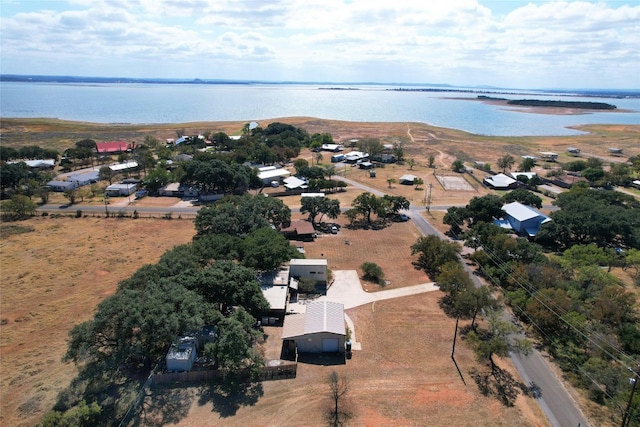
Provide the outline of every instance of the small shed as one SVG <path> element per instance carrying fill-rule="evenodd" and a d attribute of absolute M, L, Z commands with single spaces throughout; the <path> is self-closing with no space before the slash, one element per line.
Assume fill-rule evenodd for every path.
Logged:
<path fill-rule="evenodd" d="M 197 356 L 197 339 L 193 337 L 182 337 L 176 343 L 172 344 L 167 353 L 166 360 L 167 371 L 172 372 L 183 372 L 190 371 Z"/>
<path fill-rule="evenodd" d="M 346 330 L 343 304 L 329 301 L 315 301 L 307 305 L 305 314 L 296 314 L 285 317 L 282 333 L 282 337 L 285 342 L 295 342 L 299 353 L 344 353 L 345 347 Z"/>
<path fill-rule="evenodd" d="M 368 161 L 362 161 L 364 162 L 360 162 L 358 165 L 360 169 L 371 169 L 374 167 L 373 163 L 372 163 Z"/>
<path fill-rule="evenodd" d="M 417 179 L 417 176 L 409 174 L 406 174 L 400 177 L 400 184 L 407 185 L 413 185 L 415 180 Z"/>
<path fill-rule="evenodd" d="M 609 153 L 613 155 L 622 155 L 623 153 L 623 149 L 619 148 L 618 148 L 613 147 L 609 148 Z"/>

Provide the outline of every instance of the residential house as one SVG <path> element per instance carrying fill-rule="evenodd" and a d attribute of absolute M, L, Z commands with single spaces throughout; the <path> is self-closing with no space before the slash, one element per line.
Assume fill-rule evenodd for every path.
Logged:
<path fill-rule="evenodd" d="M 551 221 L 551 218 L 550 218 L 531 207 L 517 202 L 515 202 L 504 205 L 502 209 L 505 213 L 504 220 L 496 222 L 500 227 L 512 229 L 516 233 L 522 236 L 529 237 L 533 237 L 539 232 L 541 225 Z"/>

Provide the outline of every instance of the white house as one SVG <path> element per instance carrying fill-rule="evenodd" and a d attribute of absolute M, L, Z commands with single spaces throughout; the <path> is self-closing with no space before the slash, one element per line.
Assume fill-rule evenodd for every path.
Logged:
<path fill-rule="evenodd" d="M 326 283 L 328 276 L 328 265 L 326 259 L 291 259 L 289 265 L 289 271 L 290 277 L 299 278 L 309 278 L 321 283 Z"/>
<path fill-rule="evenodd" d="M 534 237 L 538 232 L 542 224 L 552 221 L 550 218 L 531 207 L 518 202 L 514 202 L 504 205 L 502 209 L 505 213 L 504 221 L 498 223 L 501 227 L 513 229 L 519 235 L 530 237 Z"/>
<path fill-rule="evenodd" d="M 279 180 L 282 178 L 290 176 L 291 172 L 285 169 L 282 168 L 278 169 L 271 169 L 262 171 L 258 173 L 258 177 L 264 182 L 262 183 L 268 184 L 274 180 Z"/>
<path fill-rule="evenodd" d="M 294 341 L 299 353 L 315 353 L 336 352 L 343 353 L 345 348 L 346 329 L 343 304 L 327 301 L 316 301 L 306 305 L 306 313 L 286 316 L 283 324 L 282 339 L 286 341 Z"/>
<path fill-rule="evenodd" d="M 500 173 L 493 176 L 487 176 L 483 181 L 487 186 L 493 189 L 504 190 L 514 188 L 517 186 L 517 180 L 513 178 L 502 173 Z"/>

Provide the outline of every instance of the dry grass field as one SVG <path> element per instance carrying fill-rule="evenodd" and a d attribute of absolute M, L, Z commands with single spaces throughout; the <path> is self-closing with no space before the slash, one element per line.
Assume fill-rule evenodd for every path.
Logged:
<path fill-rule="evenodd" d="M 195 233 L 193 222 L 189 220 L 108 219 L 87 217 L 78 219 L 40 217 L 20 222 L 0 224 L 1 284 L 0 313 L 0 385 L 0 426 L 32 426 L 55 404 L 58 392 L 65 388 L 77 373 L 74 365 L 62 363 L 69 331 L 76 324 L 89 319 L 98 303 L 115 292 L 118 282 L 128 277 L 144 264 L 155 263 L 165 251 L 179 244 L 189 242 Z"/>
<path fill-rule="evenodd" d="M 179 421 L 181 425 L 319 425 L 327 402 L 324 378 L 334 368 L 351 379 L 354 425 L 487 425 L 524 426 L 543 425 L 538 407 L 532 399 L 520 396 L 513 407 L 504 407 L 495 398 L 482 396 L 468 373 L 477 365 L 463 344 L 456 349 L 457 361 L 468 385 L 463 384 L 449 357 L 453 323 L 437 307 L 438 293 L 371 304 L 350 310 L 363 346 L 345 366 L 304 365 L 295 380 L 263 383 L 262 394 L 253 406 L 240 406 L 235 416 L 221 418 L 210 395 L 196 396 L 197 389 L 163 390 L 151 404 L 166 407 L 161 412 L 148 411 L 148 420 L 138 420 L 143 425 L 155 425 L 150 416 L 160 414 L 162 421 Z M 90 318 L 97 304 L 116 290 L 117 284 L 144 264 L 155 262 L 166 249 L 190 241 L 195 232 L 191 220 L 74 218 L 40 217 L 17 223 L 0 224 L 0 261 L 0 426 L 34 425 L 54 403 L 57 395 L 77 373 L 73 365 L 62 363 L 68 332 L 76 324 Z M 405 154 L 418 162 L 410 171 L 408 165 L 391 165 L 377 170 L 376 179 L 356 168 L 346 168 L 346 177 L 390 194 L 406 196 L 414 205 L 424 204 L 425 190 L 431 184 L 431 205 L 443 206 L 466 203 L 470 197 L 487 193 L 466 176 L 474 191 L 445 191 L 426 165 L 430 154 L 436 158 L 437 174 L 446 174 L 453 160 L 494 162 L 507 152 L 515 156 L 543 151 L 557 151 L 561 161 L 567 161 L 566 146 L 578 146 L 585 153 L 614 161 L 622 158 L 607 158 L 609 145 L 625 148 L 625 157 L 640 153 L 640 126 L 594 126 L 580 128 L 592 133 L 571 137 L 484 137 L 418 123 L 354 123 L 300 117 L 274 119 L 260 124 L 279 121 L 305 128 L 309 133 L 330 132 L 336 141 L 370 137 L 380 138 L 384 143 L 403 143 Z M 409 246 L 420 236 L 411 222 L 394 224 L 384 230 L 349 230 L 345 218 L 336 221 L 344 226 L 337 235 L 326 235 L 304 246 L 308 257 L 327 257 L 331 270 L 356 269 L 366 260 L 381 265 L 392 288 L 426 282 L 429 278 L 412 268 Z M 189 134 L 211 131 L 238 135 L 244 122 L 149 125 L 103 125 L 44 119 L 3 119 L 0 123 L 3 145 L 12 146 L 35 144 L 62 150 L 87 137 L 100 141 L 118 139 L 142 141 L 146 134 L 162 139 L 175 137 L 178 128 Z M 409 172 L 426 180 L 422 189 L 386 182 Z M 334 195 L 346 208 L 361 190 L 349 186 L 346 192 Z M 443 212 L 433 212 L 426 217 L 439 226 Z M 300 206 L 299 196 L 283 199 L 293 208 Z M 147 197 L 139 205 L 168 202 Z M 171 402 L 189 402 L 188 413 Z M 378 285 L 363 284 L 368 291 L 379 290 Z M 330 154 L 326 153 L 322 163 L 329 164 Z M 301 155 L 312 158 L 308 150 Z"/>

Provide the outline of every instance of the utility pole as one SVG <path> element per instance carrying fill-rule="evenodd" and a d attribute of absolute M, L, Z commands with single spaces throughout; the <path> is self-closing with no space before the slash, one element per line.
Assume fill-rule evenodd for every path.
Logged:
<path fill-rule="evenodd" d="M 427 212 L 430 212 L 431 198 L 431 193 L 432 185 L 430 182 L 428 185 L 428 194 L 426 204 L 427 208 Z"/>
<path fill-rule="evenodd" d="M 627 405 L 626 409 L 624 413 L 622 422 L 621 427 L 626 427 L 630 425 L 631 419 L 631 406 L 637 384 L 640 378 L 640 364 L 634 372 L 631 368 L 627 368 L 634 374 L 634 378 L 632 378 L 633 384 L 630 396 Z"/>
<path fill-rule="evenodd" d="M 108 196 L 106 192 L 105 193 L 104 197 L 105 211 L 107 219 L 109 217 L 108 206 Z"/>

